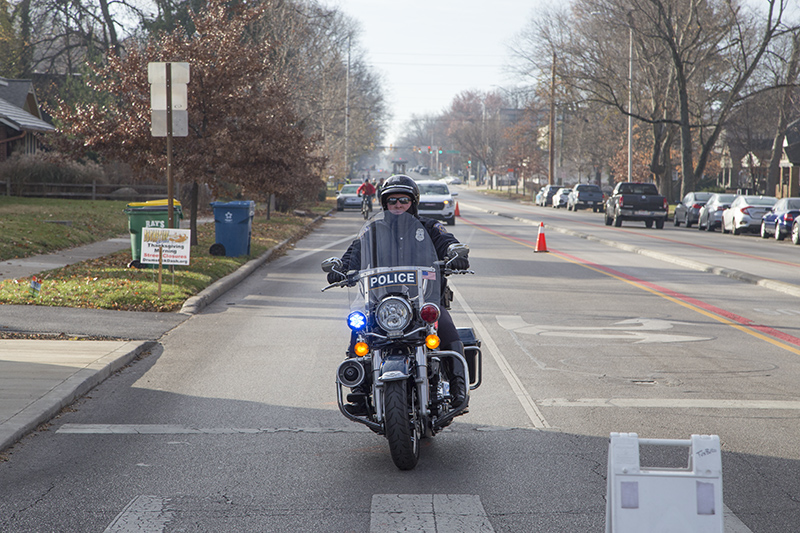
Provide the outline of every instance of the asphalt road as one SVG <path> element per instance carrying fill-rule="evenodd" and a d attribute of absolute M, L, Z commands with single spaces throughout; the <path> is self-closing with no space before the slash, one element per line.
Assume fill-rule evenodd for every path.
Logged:
<path fill-rule="evenodd" d="M 587 231 L 594 215 L 502 204 L 466 193 L 460 195 L 462 217 L 450 230 L 470 247 L 474 276 L 456 278 L 455 323 L 473 326 L 484 342 L 484 383 L 472 396 L 469 413 L 424 445 L 418 467 L 402 473 L 393 466 L 384 439 L 343 419 L 335 405 L 333 377 L 347 342 L 345 291 L 318 291 L 326 283 L 318 265 L 327 256 L 340 255 L 361 224 L 357 212 L 338 213 L 286 255 L 263 267 L 200 313 L 169 329 L 157 350 L 112 377 L 38 433 L 25 439 L 0 466 L 0 531 L 395 531 L 386 524 L 398 518 L 406 527 L 434 522 L 433 531 L 604 531 L 608 437 L 611 432 L 634 432 L 653 439 L 686 439 L 693 433 L 721 436 L 725 505 L 735 516 L 726 516 L 726 531 L 794 531 L 800 520 L 797 453 L 798 367 L 797 298 L 785 293 L 625 251 L 563 231 L 547 232 L 548 253 L 534 253 L 538 220 L 556 216 Z M 687 230 L 645 230 L 643 225 L 604 235 L 673 247 Z M 685 467 L 686 455 L 652 452 L 645 457 L 655 466 Z M 532 223 L 486 213 L 511 210 Z"/>

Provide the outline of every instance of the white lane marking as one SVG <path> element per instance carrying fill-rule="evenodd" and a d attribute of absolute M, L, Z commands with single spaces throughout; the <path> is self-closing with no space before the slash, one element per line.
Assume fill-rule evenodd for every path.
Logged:
<path fill-rule="evenodd" d="M 167 524 L 173 517 L 173 512 L 165 509 L 169 500 L 161 497 L 149 495 L 140 495 L 132 500 L 104 531 L 104 533 L 156 533 L 164 531 Z"/>
<path fill-rule="evenodd" d="M 354 234 L 353 235 L 339 239 L 339 240 L 329 243 L 324 246 L 313 249 L 293 257 L 286 257 L 280 261 L 275 263 L 285 267 L 302 259 L 320 252 L 340 245 L 346 243 L 349 245 L 358 235 Z"/>
<path fill-rule="evenodd" d="M 660 333 L 651 333 L 655 331 L 663 331 L 672 328 L 673 324 L 690 325 L 691 324 L 653 319 L 640 318 L 621 321 L 611 326 L 591 326 L 587 327 L 552 325 L 530 325 L 517 315 L 497 315 L 498 324 L 505 329 L 517 333 L 533 335 L 578 338 L 600 338 L 605 340 L 616 339 L 633 340 L 636 344 L 649 343 L 660 343 L 691 342 L 713 340 L 713 337 L 701 337 Z"/>
<path fill-rule="evenodd" d="M 478 495 L 411 494 L 375 494 L 372 498 L 370 526 L 370 533 L 419 532 L 442 533 L 494 533 Z"/>
<path fill-rule="evenodd" d="M 630 408 L 696 408 L 719 409 L 747 409 L 800 410 L 800 401 L 756 400 L 694 399 L 681 398 L 677 399 L 657 398 L 579 398 L 572 399 L 562 398 L 538 399 L 537 402 L 543 407 L 607 407 Z"/>
<path fill-rule="evenodd" d="M 473 324 L 483 344 L 489 351 L 511 387 L 513 392 L 525 411 L 534 428 L 549 428 L 550 426 L 516 374 L 491 337 L 486 329 L 472 310 L 468 303 L 462 296 L 456 287 L 450 284 L 457 300 Z"/>
<path fill-rule="evenodd" d="M 131 435 L 164 435 L 187 434 L 223 435 L 232 434 L 257 434 L 280 433 L 369 433 L 368 429 L 354 428 L 324 428 L 318 427 L 304 428 L 202 428 L 178 425 L 139 424 L 64 424 L 55 432 L 59 434 L 108 434 Z"/>

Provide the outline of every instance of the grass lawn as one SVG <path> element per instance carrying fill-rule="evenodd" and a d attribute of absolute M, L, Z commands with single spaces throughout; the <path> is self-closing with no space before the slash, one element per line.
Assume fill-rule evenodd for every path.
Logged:
<path fill-rule="evenodd" d="M 215 241 L 214 223 L 198 225 L 198 245 L 191 248 L 191 265 L 163 269 L 160 298 L 158 294 L 158 269 L 131 269 L 126 266 L 131 260 L 130 250 L 40 273 L 41 289 L 36 293 L 31 291 L 31 278 L 12 279 L 0 282 L 0 304 L 23 304 L 144 311 L 176 312 L 188 298 L 286 239 L 297 240 L 310 230 L 313 217 L 276 213 L 267 221 L 265 211 L 257 208 L 253 222 L 250 255 L 235 258 L 211 256 L 208 249 Z M 0 197 L 0 255 L 0 259 L 29 256 L 128 234 L 127 217 L 122 211 L 127 202 L 49 200 Z M 303 209 L 321 215 L 335 206 L 334 202 L 329 200 Z M 72 225 L 46 223 L 47 220 L 72 220 Z M 78 213 L 82 220 L 81 228 L 76 227 Z"/>

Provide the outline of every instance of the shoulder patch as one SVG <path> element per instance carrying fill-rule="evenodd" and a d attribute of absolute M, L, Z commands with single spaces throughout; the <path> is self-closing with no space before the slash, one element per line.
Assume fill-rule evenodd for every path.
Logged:
<path fill-rule="evenodd" d="M 442 234 L 446 234 L 448 233 L 443 224 L 437 221 L 434 225 L 434 228 L 440 232 Z"/>

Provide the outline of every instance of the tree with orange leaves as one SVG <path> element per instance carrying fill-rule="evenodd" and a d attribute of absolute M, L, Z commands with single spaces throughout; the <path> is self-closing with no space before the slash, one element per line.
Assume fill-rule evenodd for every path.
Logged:
<path fill-rule="evenodd" d="M 106 64 L 96 69 L 90 84 L 98 96 L 97 101 L 69 106 L 63 100 L 53 114 L 60 135 L 53 140 L 62 149 L 78 157 L 92 151 L 106 158 L 126 161 L 141 175 L 164 179 L 167 161 L 164 138 L 152 138 L 150 130 L 150 88 L 146 66 L 151 62 L 189 62 L 191 80 L 188 86 L 188 108 L 189 136 L 173 141 L 173 177 L 180 182 L 207 185 L 216 193 L 223 184 L 234 184 L 246 197 L 265 200 L 272 194 L 279 195 L 290 206 L 303 199 L 315 196 L 323 185 L 318 173 L 323 160 L 312 155 L 313 141 L 305 135 L 293 112 L 281 76 L 270 61 L 270 42 L 252 42 L 247 37 L 248 26 L 270 9 L 267 3 L 252 6 L 244 4 L 230 5 L 220 0 L 209 0 L 206 8 L 191 15 L 195 31 L 189 36 L 183 28 L 152 38 L 143 48 L 129 47 L 124 57 L 110 55 Z M 196 197 L 192 214 L 193 228 L 196 217 Z"/>

